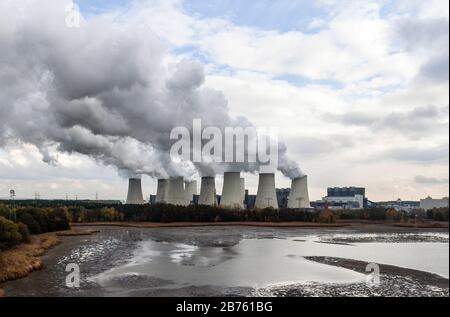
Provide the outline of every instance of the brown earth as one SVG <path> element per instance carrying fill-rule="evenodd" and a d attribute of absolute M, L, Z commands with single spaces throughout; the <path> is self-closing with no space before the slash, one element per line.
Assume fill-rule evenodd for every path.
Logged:
<path fill-rule="evenodd" d="M 234 226 L 266 227 L 273 228 L 321 228 L 336 229 L 343 228 L 372 233 L 411 232 L 420 231 L 423 229 L 448 232 L 448 222 L 424 222 L 417 225 L 410 223 L 402 223 L 386 221 L 351 220 L 339 220 L 333 223 L 299 222 L 179 222 L 167 223 L 145 222 L 103 222 L 81 223 L 72 223 L 71 226 L 113 226 L 124 227 L 147 228 L 174 228 L 183 227 Z"/>
<path fill-rule="evenodd" d="M 76 236 L 91 235 L 100 232 L 99 230 L 87 229 L 70 229 L 70 230 L 58 232 L 55 234 L 58 236 Z"/>
<path fill-rule="evenodd" d="M 42 269 L 44 264 L 40 258 L 47 250 L 57 245 L 61 242 L 58 236 L 73 236 L 90 235 L 100 231 L 99 230 L 85 229 L 71 229 L 71 230 L 33 235 L 30 236 L 30 243 L 24 243 L 7 250 L 0 253 L 0 283 L 25 277 L 34 271 Z M 4 296 L 4 291 L 0 288 L 0 297 Z"/>

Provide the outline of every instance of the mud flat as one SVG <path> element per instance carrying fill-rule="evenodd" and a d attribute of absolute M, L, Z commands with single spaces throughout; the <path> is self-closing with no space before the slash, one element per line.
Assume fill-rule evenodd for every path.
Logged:
<path fill-rule="evenodd" d="M 259 295 L 280 296 L 294 297 L 299 296 L 305 297 L 312 296 L 332 296 L 343 297 L 354 296 L 365 297 L 369 296 L 374 297 L 384 296 L 389 297 L 449 297 L 449 280 L 436 274 L 389 265 L 380 264 L 380 284 L 377 286 L 370 286 L 365 283 L 356 283 L 340 284 L 326 283 L 322 284 L 316 283 L 304 283 L 295 285 L 281 286 L 275 286 L 259 291 Z M 368 262 L 354 260 L 350 259 L 327 257 L 305 257 L 307 260 L 319 263 L 351 270 L 364 274 Z"/>

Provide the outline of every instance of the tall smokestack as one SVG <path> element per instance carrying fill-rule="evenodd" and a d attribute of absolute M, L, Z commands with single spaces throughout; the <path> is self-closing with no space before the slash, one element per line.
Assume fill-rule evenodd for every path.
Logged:
<path fill-rule="evenodd" d="M 255 208 L 262 209 L 266 208 L 271 207 L 278 210 L 278 205 L 275 187 L 275 174 L 259 174 L 259 181 L 257 194 L 255 204 Z"/>
<path fill-rule="evenodd" d="M 307 175 L 302 177 L 296 178 L 292 180 L 291 190 L 288 201 L 288 208 L 296 209 L 297 208 L 310 208 L 310 203 L 308 190 L 307 179 Z"/>
<path fill-rule="evenodd" d="M 168 196 L 169 180 L 167 179 L 158 179 L 157 189 L 156 202 L 156 203 L 160 203 L 164 204 L 168 203 Z"/>
<path fill-rule="evenodd" d="M 243 201 L 241 191 L 241 180 L 239 172 L 224 172 L 224 178 L 222 195 L 220 205 L 226 208 L 243 208 Z"/>
<path fill-rule="evenodd" d="M 197 181 L 186 181 L 185 184 L 185 198 L 189 205 L 190 204 L 192 203 L 194 198 L 192 197 L 195 195 L 197 195 Z"/>
<path fill-rule="evenodd" d="M 188 205 L 188 203 L 185 197 L 184 181 L 183 177 L 175 177 L 177 178 L 172 178 L 169 180 L 168 187 L 168 194 L 167 203 L 180 206 L 184 206 Z"/>
<path fill-rule="evenodd" d="M 132 204 L 139 205 L 144 204 L 144 201 L 142 192 L 141 179 L 139 178 L 130 178 L 129 181 L 128 192 L 126 202 L 126 204 Z"/>
<path fill-rule="evenodd" d="M 245 180 L 244 178 L 240 178 L 240 187 L 241 201 L 244 208 L 246 208 L 245 204 L 244 206 L 245 196 Z"/>
<path fill-rule="evenodd" d="M 206 205 L 213 206 L 217 205 L 217 201 L 215 185 L 215 178 L 213 177 L 202 177 L 201 184 L 201 189 L 198 204 L 201 205 Z"/>

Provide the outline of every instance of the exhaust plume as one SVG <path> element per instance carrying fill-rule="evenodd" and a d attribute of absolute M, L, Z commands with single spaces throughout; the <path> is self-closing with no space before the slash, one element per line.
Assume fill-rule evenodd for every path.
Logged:
<path fill-rule="evenodd" d="M 99 14 L 81 21 L 80 27 L 70 28 L 65 25 L 65 3 L 58 0 L 28 1 L 21 5 L 8 1 L 0 3 L 1 12 L 9 12 L 0 23 L 0 49 L 1 53 L 0 85 L 0 147 L 13 140 L 33 144 L 39 149 L 44 161 L 50 164 L 57 164 L 57 152 L 79 153 L 90 157 L 103 164 L 115 166 L 123 177 L 145 174 L 155 178 L 183 177 L 189 181 L 196 175 L 211 176 L 224 171 L 258 172 L 259 164 L 209 164 L 186 162 L 172 162 L 169 153 L 172 143 L 169 138 L 171 129 L 176 126 L 191 127 L 194 118 L 200 118 L 206 126 L 222 127 L 252 124 L 245 118 L 232 118 L 229 113 L 227 101 L 222 92 L 204 86 L 205 76 L 202 65 L 193 60 L 184 60 L 175 65 L 167 64 L 165 60 L 169 53 L 169 48 L 146 28 L 135 22 L 135 11 Z M 302 175 L 298 166 L 287 158 L 286 146 L 279 144 L 279 170 L 293 179 Z"/>

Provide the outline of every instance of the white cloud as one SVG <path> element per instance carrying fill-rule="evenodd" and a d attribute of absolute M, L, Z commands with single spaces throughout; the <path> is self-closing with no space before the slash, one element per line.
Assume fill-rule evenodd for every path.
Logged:
<path fill-rule="evenodd" d="M 420 120 L 420 127 L 438 125 L 448 128 L 448 109 L 449 99 L 448 78 L 439 73 L 438 82 L 425 80 L 424 72 L 434 72 L 432 61 L 443 62 L 434 54 L 448 44 L 438 33 L 427 31 L 437 20 L 447 22 L 447 29 L 441 32 L 448 35 L 448 1 L 436 0 L 430 1 L 400 0 L 389 6 L 389 11 L 382 14 L 386 1 L 319 1 L 328 12 L 327 18 L 312 18 L 309 26 L 313 33 L 272 31 L 236 25 L 225 19 L 191 17 L 183 11 L 181 0 L 137 2 L 128 13 L 119 16 L 123 23 L 137 23 L 151 28 L 166 44 L 179 53 L 165 56 L 165 64 L 171 64 L 185 56 L 203 56 L 208 72 L 206 84 L 224 92 L 233 115 L 244 115 L 257 125 L 264 126 L 278 125 L 291 153 L 310 176 L 311 196 L 316 199 L 324 195 L 326 186 L 353 185 L 366 186 L 371 199 L 389 199 L 393 196 L 401 196 L 405 199 L 417 199 L 426 195 L 443 196 L 448 192 L 448 184 L 442 183 L 429 186 L 414 179 L 414 175 L 429 175 L 437 179 L 443 179 L 449 165 L 430 160 L 426 163 L 402 159 L 409 154 L 426 157 L 423 151 L 448 147 L 448 134 L 440 128 L 418 129 L 415 134 L 406 133 L 414 129 L 414 121 L 406 116 L 416 108 L 433 107 L 447 110 L 447 115 L 439 118 Z M 105 192 L 121 199 L 127 184 L 117 185 L 121 180 L 109 169 L 101 174 L 103 181 L 78 182 L 77 175 L 84 170 L 93 171 L 96 165 L 84 157 L 60 156 L 58 173 L 66 172 L 65 177 L 75 179 L 74 185 L 88 188 L 86 195 L 95 187 L 106 186 Z M 33 170 L 33 162 L 17 149 L 14 153 L 0 154 L 0 166 L 6 170 L 20 166 Z M 407 45 L 399 32 L 399 25 L 411 22 L 423 31 L 419 40 L 414 40 L 415 47 Z M 364 125 L 361 118 L 384 118 L 394 113 L 403 118 L 402 125 L 389 128 L 373 125 L 373 120 Z M 324 114 L 348 115 L 354 113 L 361 114 L 359 125 L 325 121 Z M 281 79 L 286 75 L 296 75 L 302 83 L 295 83 Z M 48 173 L 50 168 L 40 166 L 35 173 Z M 57 189 L 68 185 L 69 181 L 59 180 Z M 288 180 L 279 177 L 279 185 L 288 186 Z M 252 193 L 257 181 L 249 176 Z M 420 34 L 414 31 L 413 40 Z M 443 27 L 437 23 L 438 31 Z"/>

